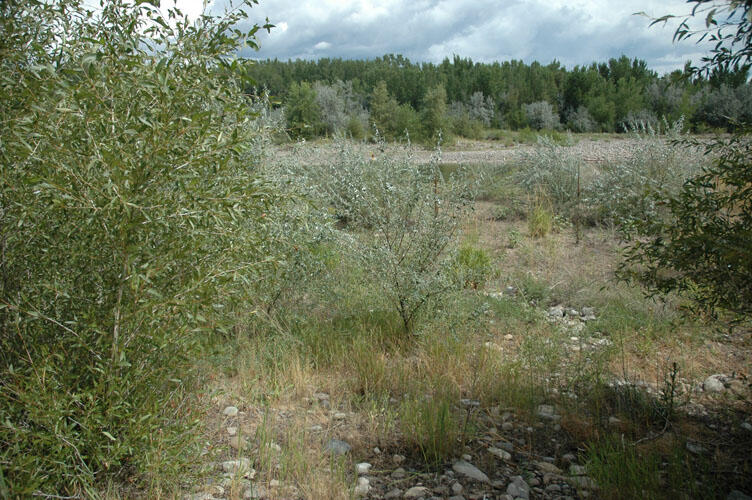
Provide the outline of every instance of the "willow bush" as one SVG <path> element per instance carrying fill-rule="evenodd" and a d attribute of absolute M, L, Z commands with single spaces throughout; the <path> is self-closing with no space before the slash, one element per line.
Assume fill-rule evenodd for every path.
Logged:
<path fill-rule="evenodd" d="M 247 0 L 221 17 L 202 16 L 190 23 L 176 8 L 163 15 L 154 2 L 111 0 L 92 13 L 81 0 L 7 0 L 0 5 L 0 371 L 0 496 L 93 495 L 105 480 L 117 475 L 138 482 L 164 473 L 167 467 L 179 472 L 186 438 L 186 389 L 190 386 L 191 358 L 201 339 L 224 328 L 239 305 L 261 257 L 258 250 L 264 211 L 271 195 L 252 169 L 253 142 L 249 99 L 241 92 L 240 63 L 230 58 L 243 43 L 253 45 L 258 25 L 245 33 L 234 29 L 254 1 Z"/>

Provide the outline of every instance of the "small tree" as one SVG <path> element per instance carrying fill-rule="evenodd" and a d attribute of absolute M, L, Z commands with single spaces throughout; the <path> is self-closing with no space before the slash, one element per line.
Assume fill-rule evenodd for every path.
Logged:
<path fill-rule="evenodd" d="M 749 127 L 739 127 L 730 139 L 715 139 L 707 148 L 716 158 L 711 166 L 704 169 L 702 173 L 687 181 L 678 195 L 653 194 L 654 198 L 668 206 L 667 218 L 648 221 L 632 226 L 627 235 L 633 239 L 619 273 L 623 279 L 640 281 L 651 293 L 675 291 L 686 294 L 702 308 L 712 310 L 717 306 L 747 318 L 752 312 L 752 194 L 752 151 Z M 698 36 L 700 40 L 707 37 L 715 44 L 709 56 L 702 58 L 702 67 L 694 68 L 692 72 L 709 74 L 715 71 L 727 71 L 734 67 L 749 68 L 752 55 L 752 1 L 710 2 L 706 0 L 691 0 L 695 4 L 690 16 L 684 18 L 675 33 L 675 39 L 682 40 Z M 705 16 L 705 29 L 692 30 L 689 25 L 691 18 L 700 13 Z M 670 15 L 654 20 L 652 24 L 664 22 L 677 16 Z"/>
<path fill-rule="evenodd" d="M 297 138 L 311 138 L 317 135 L 321 128 L 321 111 L 317 99 L 316 91 L 306 82 L 297 83 L 293 82 L 290 86 L 285 102 L 285 117 L 287 122 L 288 128 L 293 136 Z"/>
<path fill-rule="evenodd" d="M 553 107 L 548 101 L 540 101 L 524 105 L 523 108 L 529 124 L 533 129 L 540 130 L 544 129 L 549 130 L 558 129 L 560 126 L 559 117 L 554 111 Z"/>

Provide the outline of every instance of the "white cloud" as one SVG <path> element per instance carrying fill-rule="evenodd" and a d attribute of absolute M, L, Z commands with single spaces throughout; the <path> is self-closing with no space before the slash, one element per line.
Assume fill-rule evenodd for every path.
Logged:
<path fill-rule="evenodd" d="M 670 13 L 684 14 L 688 7 L 683 0 L 319 0 L 260 0 L 260 4 L 252 9 L 251 18 L 261 23 L 266 17 L 277 26 L 270 35 L 260 34 L 261 51 L 245 54 L 253 57 L 286 59 L 323 57 L 372 58 L 389 53 L 402 54 L 414 61 L 438 62 L 455 54 L 486 62 L 519 59 L 529 62 L 536 60 L 545 64 L 555 59 L 570 67 L 623 55 L 645 59 L 653 69 L 662 72 L 681 67 L 688 58 L 698 53 L 698 47 L 688 42 L 675 47 L 672 43 L 673 27 L 649 26 L 649 19 L 632 15 L 640 10 L 654 16 Z M 214 0 L 213 11 L 219 11 L 227 0 Z M 201 0 L 177 0 L 181 2 L 195 3 Z"/>

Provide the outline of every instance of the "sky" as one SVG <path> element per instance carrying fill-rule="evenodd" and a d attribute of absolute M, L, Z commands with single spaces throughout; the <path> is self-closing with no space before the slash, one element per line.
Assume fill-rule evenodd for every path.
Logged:
<path fill-rule="evenodd" d="M 684 0 L 260 0 L 250 12 L 252 21 L 261 24 L 268 18 L 276 27 L 259 35 L 260 50 L 243 52 L 243 56 L 261 59 L 316 59 L 321 58 L 370 59 L 388 54 L 402 54 L 414 62 L 440 62 L 455 55 L 478 62 L 517 60 L 547 64 L 555 60 L 570 68 L 624 55 L 645 60 L 651 68 L 661 74 L 682 68 L 687 60 L 698 61 L 706 49 L 691 42 L 672 43 L 676 23 L 649 27 L 650 19 L 633 13 L 641 11 L 655 17 L 670 13 L 685 14 L 690 8 Z M 177 6 L 193 17 L 202 11 L 204 0 L 177 0 Z M 221 13 L 232 0 L 213 0 L 207 5 L 208 12 Z M 173 1 L 163 0 L 163 7 Z"/>

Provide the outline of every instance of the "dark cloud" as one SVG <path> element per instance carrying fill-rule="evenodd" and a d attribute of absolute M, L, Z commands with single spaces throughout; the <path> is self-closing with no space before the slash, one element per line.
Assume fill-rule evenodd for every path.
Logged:
<path fill-rule="evenodd" d="M 686 60 L 699 58 L 700 50 L 693 43 L 672 44 L 673 26 L 650 28 L 648 18 L 632 15 L 636 11 L 645 11 L 652 15 L 661 15 L 668 12 L 683 13 L 687 8 L 684 0 L 571 0 L 349 0 L 263 0 L 251 12 L 252 19 L 259 23 L 267 17 L 276 25 L 271 34 L 260 34 L 261 51 L 242 54 L 249 57 L 286 59 L 345 58 L 374 58 L 388 53 L 401 54 L 414 61 L 438 62 L 455 54 L 485 62 L 520 59 L 526 62 L 538 61 L 545 64 L 557 60 L 569 67 L 626 55 L 646 60 L 650 67 L 661 73 L 682 67 Z M 228 0 L 215 0 L 211 10 L 220 11 Z"/>

